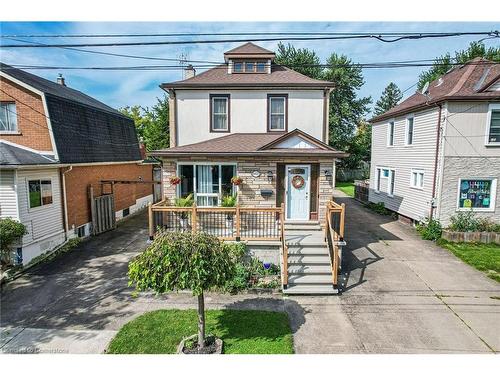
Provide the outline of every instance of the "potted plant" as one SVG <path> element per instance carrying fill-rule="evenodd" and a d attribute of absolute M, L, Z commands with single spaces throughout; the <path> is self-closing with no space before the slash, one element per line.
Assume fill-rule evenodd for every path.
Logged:
<path fill-rule="evenodd" d="M 241 185 L 243 181 L 243 179 L 241 177 L 237 176 L 233 176 L 231 179 L 231 183 L 236 186 Z"/>
<path fill-rule="evenodd" d="M 191 193 L 185 197 L 175 198 L 175 206 L 178 207 L 184 208 L 188 207 L 192 207 L 194 203 L 193 194 Z M 180 225 L 183 230 L 187 229 L 188 225 L 188 213 L 184 211 L 178 214 Z"/>
<path fill-rule="evenodd" d="M 223 207 L 235 207 L 237 203 L 237 195 L 227 195 L 222 198 L 221 205 Z M 234 215 L 228 213 L 226 216 L 226 228 L 229 229 L 233 227 L 233 223 Z"/>
<path fill-rule="evenodd" d="M 173 186 L 174 186 L 178 185 L 181 181 L 181 177 L 176 176 L 172 176 L 169 180 L 170 184 Z"/>

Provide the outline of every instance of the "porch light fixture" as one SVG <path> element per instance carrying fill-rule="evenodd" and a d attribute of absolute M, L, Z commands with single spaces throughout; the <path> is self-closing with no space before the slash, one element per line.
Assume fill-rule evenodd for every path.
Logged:
<path fill-rule="evenodd" d="M 267 171 L 267 174 L 268 182 L 272 182 L 273 180 L 273 172 L 271 171 Z"/>
<path fill-rule="evenodd" d="M 325 169 L 324 172 L 325 177 L 328 177 L 332 175 L 330 171 L 327 169 Z"/>

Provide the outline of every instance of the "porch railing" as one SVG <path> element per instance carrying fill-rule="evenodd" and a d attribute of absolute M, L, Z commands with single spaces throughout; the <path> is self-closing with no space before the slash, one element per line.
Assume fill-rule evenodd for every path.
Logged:
<path fill-rule="evenodd" d="M 341 244 L 344 240 L 345 203 L 339 204 L 333 201 L 328 201 L 326 209 L 325 232 L 325 241 L 327 241 L 330 258 L 330 262 L 332 273 L 332 282 L 334 286 L 338 286 L 338 274 L 341 264 Z"/>

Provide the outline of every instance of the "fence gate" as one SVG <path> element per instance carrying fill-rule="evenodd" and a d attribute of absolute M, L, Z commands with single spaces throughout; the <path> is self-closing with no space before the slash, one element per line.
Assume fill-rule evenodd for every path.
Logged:
<path fill-rule="evenodd" d="M 114 201 L 114 194 L 106 194 L 96 197 L 94 195 L 92 186 L 89 186 L 89 194 L 91 211 L 92 221 L 92 235 L 97 235 L 102 233 L 116 228 L 115 206 Z"/>

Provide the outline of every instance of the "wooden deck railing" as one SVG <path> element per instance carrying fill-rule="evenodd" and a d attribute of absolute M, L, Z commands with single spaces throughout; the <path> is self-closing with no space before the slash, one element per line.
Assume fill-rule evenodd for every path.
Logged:
<path fill-rule="evenodd" d="M 329 201 L 326 208 L 325 233 L 325 241 L 327 242 L 330 256 L 330 261 L 332 272 L 332 282 L 334 286 L 338 286 L 338 272 L 340 268 L 341 260 L 341 253 L 339 243 L 344 240 L 345 203 L 340 205 L 333 201 Z"/>

